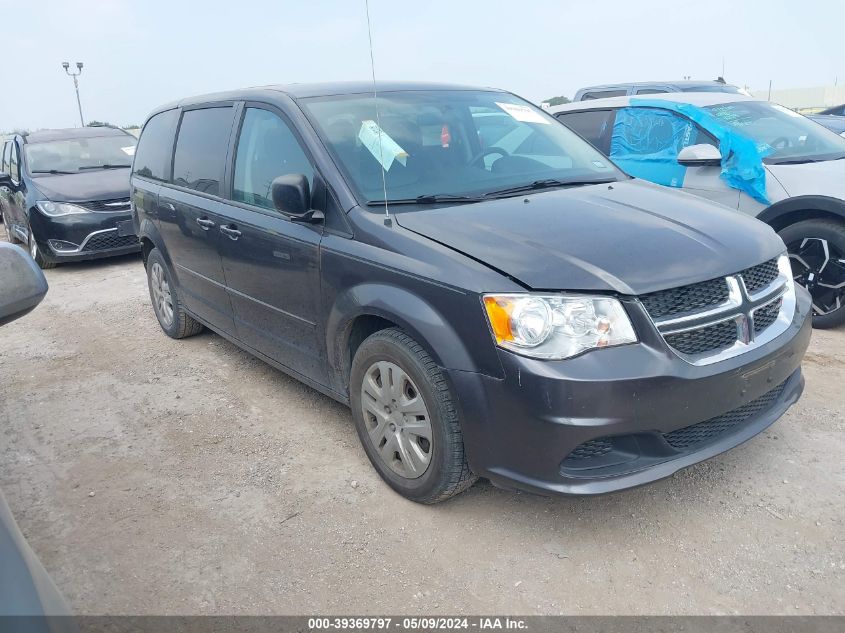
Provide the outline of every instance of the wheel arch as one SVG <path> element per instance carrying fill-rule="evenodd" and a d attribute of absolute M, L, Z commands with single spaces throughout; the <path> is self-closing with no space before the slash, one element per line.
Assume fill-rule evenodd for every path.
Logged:
<path fill-rule="evenodd" d="M 337 297 L 327 319 L 326 326 L 326 348 L 335 388 L 342 393 L 346 393 L 354 353 L 363 340 L 377 331 L 391 327 L 397 327 L 416 340 L 429 354 L 439 366 L 449 369 L 480 371 L 476 361 L 459 335 L 440 311 L 423 298 L 405 289 L 382 283 L 365 283 L 349 289 Z"/>
<path fill-rule="evenodd" d="M 777 231 L 803 220 L 816 219 L 832 219 L 841 221 L 845 224 L 845 201 L 840 199 L 827 196 L 809 195 L 790 198 L 773 204 L 760 213 L 757 217 Z"/>

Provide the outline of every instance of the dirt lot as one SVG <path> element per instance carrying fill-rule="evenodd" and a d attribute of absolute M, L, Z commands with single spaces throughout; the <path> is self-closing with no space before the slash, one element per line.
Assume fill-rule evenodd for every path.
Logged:
<path fill-rule="evenodd" d="M 360 448 L 347 409 L 256 360 L 212 333 L 177 342 L 162 335 L 151 310 L 140 258 L 130 257 L 47 270 L 51 292 L 35 313 L 0 329 L 0 484 L 23 531 L 75 611 L 82 614 L 388 613 L 765 614 L 845 614 L 845 330 L 816 332 L 806 362 L 807 391 L 801 402 L 767 432 L 734 451 L 648 487 L 600 498 L 552 499 L 498 490 L 484 481 L 451 502 L 428 508 L 405 501 L 381 483 Z"/>

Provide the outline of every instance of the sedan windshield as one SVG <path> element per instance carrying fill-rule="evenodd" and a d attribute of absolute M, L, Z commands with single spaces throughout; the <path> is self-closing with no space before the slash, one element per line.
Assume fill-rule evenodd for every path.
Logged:
<path fill-rule="evenodd" d="M 704 108 L 721 121 L 758 143 L 768 145 L 773 150 L 763 162 L 774 164 L 813 162 L 838 159 L 845 156 L 845 140 L 829 130 L 805 117 L 782 106 L 766 102 L 740 101 L 709 106 Z"/>
<path fill-rule="evenodd" d="M 81 171 L 115 168 L 130 168 L 137 140 L 128 134 L 118 136 L 104 136 L 29 143 L 25 145 L 26 162 L 29 172 L 34 175 L 56 173 L 75 173 Z"/>
<path fill-rule="evenodd" d="M 413 205 L 462 202 L 472 202 L 489 195 L 516 195 L 522 191 L 620 180 L 626 177 L 587 143 L 540 109 L 508 93 L 490 91 L 447 90 L 443 91 L 397 91 L 378 94 L 378 113 L 373 95 L 359 94 L 302 99 L 303 105 L 345 175 L 366 203 L 376 203 L 385 199 Z"/>

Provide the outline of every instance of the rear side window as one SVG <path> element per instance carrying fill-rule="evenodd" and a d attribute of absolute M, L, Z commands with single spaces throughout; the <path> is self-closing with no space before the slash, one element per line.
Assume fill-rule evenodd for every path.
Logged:
<path fill-rule="evenodd" d="M 593 91 L 582 94 L 581 101 L 615 97 L 627 95 L 627 90 L 623 89 L 617 90 Z"/>
<path fill-rule="evenodd" d="M 218 107 L 184 111 L 179 129 L 173 163 L 173 184 L 211 195 L 219 195 L 224 168 L 227 148 L 233 120 L 233 107 Z"/>
<path fill-rule="evenodd" d="M 557 115 L 558 119 L 571 129 L 583 137 L 606 156 L 610 153 L 610 146 L 615 111 L 611 110 L 596 110 L 594 111 L 566 112 Z"/>
<path fill-rule="evenodd" d="M 659 94 L 666 93 L 669 91 L 664 89 L 650 88 L 644 88 L 642 89 L 638 89 L 636 92 L 637 95 L 651 94 Z"/>
<path fill-rule="evenodd" d="M 157 180 L 167 180 L 169 175 L 170 159 L 172 152 L 174 130 L 178 114 L 178 110 L 170 110 L 153 116 L 147 123 L 144 128 L 135 151 L 134 171 L 137 175 Z"/>
<path fill-rule="evenodd" d="M 296 138 L 286 123 L 277 115 L 266 110 L 247 107 L 239 138 L 235 166 L 233 188 L 233 199 L 269 209 L 274 209 L 271 193 L 271 182 L 278 176 L 293 174 L 304 174 L 312 186 L 314 171 L 311 164 Z"/>

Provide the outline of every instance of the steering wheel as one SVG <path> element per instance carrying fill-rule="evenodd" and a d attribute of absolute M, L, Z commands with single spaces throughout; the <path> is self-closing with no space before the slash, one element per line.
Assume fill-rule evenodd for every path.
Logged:
<path fill-rule="evenodd" d="M 790 147 L 791 143 L 790 139 L 784 136 L 782 136 L 773 140 L 772 142 L 768 143 L 772 148 L 778 149 L 782 149 Z"/>
<path fill-rule="evenodd" d="M 503 149 L 499 147 L 495 146 L 491 146 L 491 147 L 484 149 L 473 157 L 469 162 L 469 167 L 474 167 L 487 156 L 493 154 L 497 154 L 503 157 L 510 156 L 510 153 Z"/>

